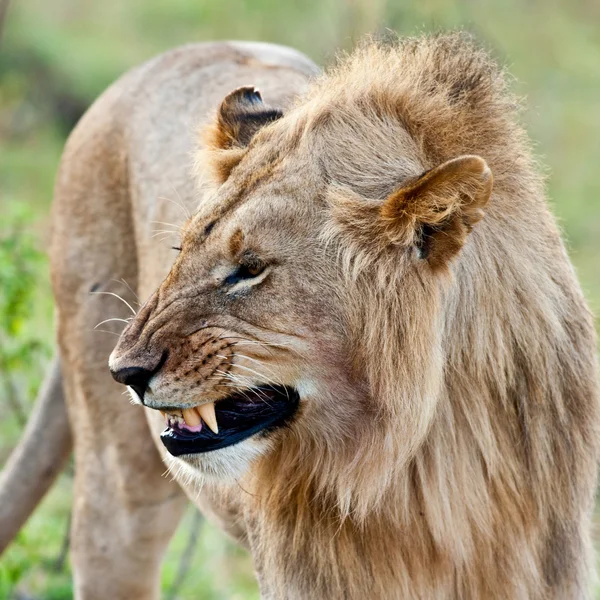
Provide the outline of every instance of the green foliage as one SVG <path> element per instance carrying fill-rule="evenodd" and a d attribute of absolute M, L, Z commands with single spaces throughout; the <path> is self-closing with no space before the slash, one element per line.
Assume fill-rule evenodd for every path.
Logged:
<path fill-rule="evenodd" d="M 29 408 L 39 384 L 52 342 L 49 332 L 51 327 L 51 304 L 47 281 L 47 266 L 44 254 L 40 250 L 32 230 L 32 214 L 30 209 L 21 205 L 11 204 L 4 210 L 4 219 L 0 229 L 0 408 L 4 417 L 0 422 L 0 461 L 6 455 L 17 439 L 26 420 Z M 39 330 L 36 324 L 41 317 L 46 321 Z M 40 294 L 44 294 L 46 298 L 40 298 Z"/>
<path fill-rule="evenodd" d="M 10 229 L 0 237 L 0 371 L 5 377 L 12 372 L 25 369 L 35 355 L 44 348 L 44 343 L 28 330 L 27 321 L 33 312 L 38 273 L 43 263 L 43 255 L 35 246 L 31 232 L 26 230 L 27 220 L 25 216 L 19 215 L 14 219 L 9 216 L 8 221 Z"/>
<path fill-rule="evenodd" d="M 600 153 L 600 27 L 600 3 L 594 0 L 422 0 L 298 0 L 292 3 L 275 0 L 105 0 L 100 3 L 89 0 L 23 0 L 10 4 L 0 55 L 0 379 L 0 465 L 17 440 L 53 343 L 51 296 L 44 250 L 48 237 L 48 213 L 54 177 L 66 133 L 86 106 L 121 73 L 157 53 L 182 43 L 215 39 L 253 39 L 293 45 L 321 63 L 329 62 L 338 49 L 349 49 L 362 34 L 390 29 L 406 34 L 458 26 L 474 31 L 514 73 L 517 93 L 527 96 L 525 122 L 548 169 L 548 195 L 568 239 L 570 252 L 593 308 L 600 309 L 600 175 L 597 164 Z M 35 598 L 71 599 L 72 595 L 69 561 L 58 571 L 55 563 L 62 549 L 70 505 L 71 477 L 64 475 L 0 562 L 0 599 L 9 598 L 17 590 Z M 202 524 L 192 566 L 182 582 L 178 580 L 182 555 L 188 547 L 191 514 L 187 514 L 169 549 L 163 572 L 164 598 L 199 599 L 258 598 L 249 557 L 208 524 Z"/>

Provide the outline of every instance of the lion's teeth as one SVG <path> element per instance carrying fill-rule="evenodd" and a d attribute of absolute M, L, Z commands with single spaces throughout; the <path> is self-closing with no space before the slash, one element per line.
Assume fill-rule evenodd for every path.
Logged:
<path fill-rule="evenodd" d="M 196 409 L 206 424 L 213 432 L 213 433 L 218 434 L 218 426 L 215 411 L 215 407 L 214 402 L 209 402 L 196 407 Z"/>
<path fill-rule="evenodd" d="M 184 420 L 186 424 L 190 427 L 195 427 L 200 425 L 201 421 L 200 416 L 194 407 L 190 409 L 186 409 L 182 411 Z"/>

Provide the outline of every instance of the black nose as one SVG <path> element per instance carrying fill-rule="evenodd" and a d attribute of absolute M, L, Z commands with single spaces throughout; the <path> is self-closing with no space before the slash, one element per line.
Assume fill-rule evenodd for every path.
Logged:
<path fill-rule="evenodd" d="M 144 394 L 148 386 L 148 383 L 156 371 L 147 370 L 147 369 L 139 367 L 126 367 L 112 373 L 113 378 L 118 382 L 131 387 L 143 403 Z"/>

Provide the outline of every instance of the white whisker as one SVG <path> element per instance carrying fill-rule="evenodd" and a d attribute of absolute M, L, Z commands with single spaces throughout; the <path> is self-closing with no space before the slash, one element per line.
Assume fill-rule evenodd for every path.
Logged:
<path fill-rule="evenodd" d="M 160 200 L 164 200 L 168 201 L 172 203 L 176 206 L 183 210 L 184 214 L 188 220 L 191 216 L 187 208 L 183 204 L 176 201 L 170 198 L 164 197 L 159 197 Z M 176 193 L 178 193 L 175 187 L 171 185 Z"/>
<path fill-rule="evenodd" d="M 236 352 L 232 357 L 228 357 L 221 355 L 215 355 L 218 357 L 226 361 L 228 365 L 241 368 L 251 372 L 258 376 L 259 379 L 268 381 L 269 378 L 262 374 L 248 367 L 246 367 L 238 363 L 234 362 L 231 359 L 238 357 L 244 358 L 252 361 L 262 366 L 265 370 L 271 374 L 273 380 L 279 385 L 283 385 L 274 371 L 266 366 L 262 362 L 240 354 Z M 268 382 L 264 385 L 270 385 Z M 232 375 L 236 375 L 234 372 Z"/>
<path fill-rule="evenodd" d="M 278 377 L 275 372 L 261 361 L 262 360 L 255 359 L 246 355 L 244 355 L 236 351 L 233 356 L 243 358 L 253 362 L 259 365 L 265 369 L 268 372 L 273 375 L 273 378 L 277 381 Z"/>
<path fill-rule="evenodd" d="M 240 338 L 243 341 L 236 342 L 234 343 L 240 344 L 251 345 L 255 345 L 269 347 L 273 347 L 286 348 L 290 346 L 289 344 L 264 342 L 259 340 L 253 341 L 255 340 L 247 340 Z"/>
<path fill-rule="evenodd" d="M 150 221 L 151 224 L 158 224 L 172 227 L 179 231 L 183 230 L 181 229 L 183 228 L 179 225 L 178 225 L 171 223 L 160 221 Z"/>
<path fill-rule="evenodd" d="M 252 388 L 255 393 L 269 406 L 271 405 L 268 403 L 269 398 L 262 391 L 258 389 L 256 384 L 253 380 L 248 377 L 238 374 L 226 373 L 218 370 L 215 372 L 223 374 L 226 377 L 231 381 L 246 388 Z M 267 382 L 259 384 L 262 385 L 266 385 L 274 389 L 276 388 Z M 239 389 L 240 393 L 243 391 Z M 262 378 L 264 376 L 259 376 Z"/>
<path fill-rule="evenodd" d="M 136 312 L 133 308 L 127 301 L 117 294 L 113 292 L 103 291 L 97 291 L 95 292 L 89 292 L 92 294 L 101 294 L 114 296 L 124 303 L 131 311 L 136 316 Z"/>
<path fill-rule="evenodd" d="M 182 197 L 175 185 L 171 183 L 169 185 L 173 190 L 180 201 L 180 205 L 183 209 L 188 219 L 191 219 L 192 216 L 187 207 L 185 204 L 185 202 Z"/>
<path fill-rule="evenodd" d="M 271 374 L 271 378 L 278 384 L 284 388 L 286 396 L 289 401 L 289 393 L 286 387 L 274 371 L 265 365 L 261 361 L 257 360 L 245 355 L 235 352 L 234 357 L 238 356 L 245 359 L 249 360 L 260 365 L 269 373 Z M 249 368 L 244 366 L 237 363 L 231 363 L 236 366 L 247 369 Z M 274 387 L 272 385 L 268 384 L 270 387 Z"/>
<path fill-rule="evenodd" d="M 221 336 L 217 339 L 230 340 L 228 339 L 237 340 L 241 341 L 234 342 L 230 345 L 251 345 L 263 347 L 268 350 L 272 347 L 276 348 L 280 348 L 286 350 L 291 345 L 283 343 L 276 343 L 266 342 L 259 340 L 251 340 L 238 336 Z M 291 352 L 295 352 L 292 348 Z"/>
<path fill-rule="evenodd" d="M 255 382 L 248 377 L 238 374 L 234 374 L 222 371 L 217 369 L 215 372 L 225 377 L 229 380 L 241 386 L 249 388 L 255 387 Z"/>
<path fill-rule="evenodd" d="M 121 283 L 125 285 L 131 293 L 135 296 L 136 300 L 135 304 L 136 303 L 139 306 L 141 306 L 138 295 L 135 292 L 131 287 L 126 281 L 123 277 L 119 280 L 113 278 L 110 281 L 121 284 Z"/>
<path fill-rule="evenodd" d="M 260 379 L 267 379 L 264 374 L 262 374 L 250 368 L 245 366 L 238 363 L 233 363 L 232 361 L 231 365 L 235 367 L 243 369 L 255 375 Z M 276 378 L 272 378 L 276 381 L 274 382 L 280 384 L 280 383 Z M 267 385 L 272 385 L 268 383 L 267 383 Z"/>
<path fill-rule="evenodd" d="M 234 389 L 236 393 L 244 397 L 248 402 L 252 403 L 252 399 L 246 392 L 246 390 L 242 389 L 241 389 L 237 386 L 230 384 L 218 384 L 214 386 L 217 387 L 226 387 Z"/>
<path fill-rule="evenodd" d="M 103 324 L 108 322 L 115 321 L 122 322 L 128 324 L 130 319 L 113 318 L 109 318 L 102 321 L 95 326 L 94 329 L 96 329 Z"/>
<path fill-rule="evenodd" d="M 168 230 L 153 230 L 154 232 L 150 239 L 152 239 L 162 234 L 176 235 L 179 236 L 179 232 Z"/>
<path fill-rule="evenodd" d="M 137 293 L 133 290 L 128 282 L 123 278 L 121 278 L 121 280 L 127 287 L 132 293 L 135 297 L 138 302 L 140 301 Z"/>
<path fill-rule="evenodd" d="M 166 240 L 170 237 L 171 234 L 165 234 L 167 235 L 162 234 L 164 235 L 158 239 L 157 238 L 157 242 L 162 242 Z M 152 237 L 157 237 L 155 236 L 154 236 Z"/>

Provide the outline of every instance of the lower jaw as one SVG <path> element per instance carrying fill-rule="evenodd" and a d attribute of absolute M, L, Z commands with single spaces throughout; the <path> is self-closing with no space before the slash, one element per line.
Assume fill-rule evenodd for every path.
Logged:
<path fill-rule="evenodd" d="M 230 484 L 240 482 L 254 464 L 273 447 L 268 437 L 256 435 L 234 445 L 212 452 L 205 452 L 181 455 L 176 457 L 167 452 L 167 462 L 174 477 L 186 486 L 195 483 L 200 486 L 208 482 L 220 484 Z"/>
<path fill-rule="evenodd" d="M 204 453 L 232 446 L 253 436 L 265 436 L 275 430 L 288 425 L 296 413 L 299 402 L 299 394 L 292 388 L 275 388 L 277 392 L 273 397 L 271 403 L 261 401 L 247 409 L 244 415 L 244 402 L 236 402 L 234 397 L 216 403 L 216 413 L 219 424 L 219 433 L 214 433 L 207 427 L 203 427 L 201 431 L 197 433 L 170 428 L 163 431 L 160 437 L 162 442 L 170 454 L 177 457 L 184 455 Z"/>

